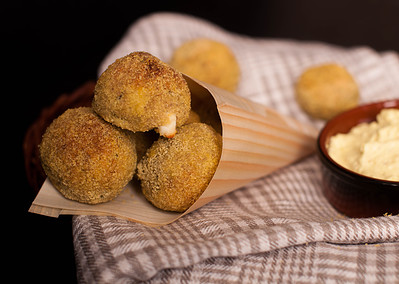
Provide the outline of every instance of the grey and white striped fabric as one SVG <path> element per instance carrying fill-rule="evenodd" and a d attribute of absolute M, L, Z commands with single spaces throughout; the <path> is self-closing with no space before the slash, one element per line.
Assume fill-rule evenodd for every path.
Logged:
<path fill-rule="evenodd" d="M 73 220 L 73 229 L 78 278 L 81 283 L 132 283 L 144 281 L 150 283 L 254 283 L 263 282 L 276 283 L 373 282 L 399 283 L 399 216 L 385 216 L 363 219 L 351 219 L 340 214 L 330 205 L 321 192 L 321 179 L 320 164 L 316 156 L 312 155 L 305 159 L 224 196 L 166 226 L 153 228 L 110 216 L 76 216 Z M 238 94 L 271 107 L 284 114 L 319 127 L 324 123 L 311 119 L 301 111 L 294 99 L 294 81 L 306 67 L 326 62 L 336 62 L 345 66 L 354 77 L 360 88 L 362 102 L 367 102 L 399 97 L 399 59 L 395 52 L 378 53 L 367 47 L 359 47 L 347 49 L 322 43 L 250 38 L 230 33 L 206 21 L 184 15 L 169 13 L 157 13 L 145 17 L 133 24 L 121 40 L 104 60 L 99 69 L 99 74 L 117 58 L 133 51 L 142 50 L 147 51 L 167 62 L 170 58 L 174 49 L 186 40 L 199 37 L 213 38 L 229 45 L 238 59 L 242 72 Z"/>

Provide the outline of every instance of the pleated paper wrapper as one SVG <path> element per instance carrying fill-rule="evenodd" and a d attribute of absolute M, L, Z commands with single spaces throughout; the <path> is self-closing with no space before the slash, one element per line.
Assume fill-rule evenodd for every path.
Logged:
<path fill-rule="evenodd" d="M 211 125 L 222 134 L 223 142 L 222 154 L 216 171 L 207 188 L 195 203 L 183 213 L 170 212 L 161 210 L 149 203 L 141 193 L 139 182 L 134 180 L 127 185 L 125 190 L 115 199 L 106 203 L 91 205 L 69 200 L 63 197 L 53 186 L 47 178 L 31 206 L 29 212 L 50 216 L 57 217 L 61 214 L 80 215 L 102 215 L 115 216 L 152 226 L 159 226 L 168 224 L 188 213 L 201 207 L 215 199 L 243 186 L 276 170 L 292 163 L 308 155 L 315 150 L 317 131 L 313 126 L 301 123 L 289 117 L 282 115 L 263 105 L 252 102 L 237 95 L 186 76 L 185 77 L 192 95 L 192 109 L 202 115 L 203 120 Z"/>

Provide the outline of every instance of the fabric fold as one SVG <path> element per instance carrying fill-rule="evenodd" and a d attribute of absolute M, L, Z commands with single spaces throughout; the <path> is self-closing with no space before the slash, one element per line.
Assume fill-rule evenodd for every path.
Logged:
<path fill-rule="evenodd" d="M 308 203 L 324 202 L 324 215 L 298 215 L 303 205 L 301 201 L 309 193 L 299 191 L 309 187 L 306 182 L 296 187 L 282 187 L 279 179 L 286 177 L 289 172 L 296 171 L 302 176 L 306 173 L 319 177 L 316 156 L 308 157 L 308 165 L 312 160 L 314 168 L 303 167 L 305 161 L 283 169 L 268 177 L 258 180 L 244 188 L 229 194 L 193 212 L 171 224 L 158 228 L 149 227 L 113 217 L 91 216 L 79 216 L 74 218 L 73 226 L 75 250 L 81 253 L 78 257 L 79 265 L 86 267 L 82 271 L 94 277 L 100 275 L 105 279 L 108 274 L 114 277 L 126 277 L 142 281 L 150 279 L 163 270 L 188 267 L 201 263 L 209 259 L 224 257 L 232 258 L 261 253 L 265 253 L 294 246 L 307 246 L 313 243 L 325 243 L 337 245 L 376 244 L 399 241 L 399 216 L 386 216 L 364 219 L 349 219 L 339 214 L 329 205 L 322 195 L 313 196 Z M 268 188 L 268 184 L 277 183 L 281 185 L 273 189 Z M 320 187 L 320 181 L 313 181 L 314 190 Z M 269 210 L 278 206 L 280 210 Z M 283 212 L 285 206 L 290 209 Z M 99 266 L 104 269 L 97 271 Z"/>

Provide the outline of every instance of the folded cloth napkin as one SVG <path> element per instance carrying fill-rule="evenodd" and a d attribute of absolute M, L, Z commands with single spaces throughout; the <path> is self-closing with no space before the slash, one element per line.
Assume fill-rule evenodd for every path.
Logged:
<path fill-rule="evenodd" d="M 109 216 L 74 216 L 73 229 L 78 278 L 81 283 L 131 283 L 142 281 L 150 283 L 169 283 L 175 281 L 202 283 L 217 283 L 296 282 L 315 283 L 333 281 L 344 282 L 399 282 L 399 216 L 383 216 L 375 218 L 353 219 L 341 215 L 330 205 L 321 192 L 321 178 L 320 161 L 313 155 L 305 159 L 258 180 L 220 198 L 166 226 L 154 228 Z M 201 37 L 211 38 L 225 43 L 233 50 L 240 65 L 242 74 L 237 94 L 271 107 L 298 120 L 321 127 L 323 122 L 310 119 L 300 108 L 294 98 L 294 82 L 305 68 L 321 63 L 334 62 L 344 65 L 354 77 L 360 88 L 361 103 L 398 97 L 399 83 L 399 59 L 395 52 L 378 53 L 367 47 L 343 48 L 322 43 L 250 38 L 228 32 L 206 21 L 185 15 L 170 13 L 157 13 L 145 17 L 132 24 L 125 35 L 104 60 L 99 69 L 99 74 L 117 58 L 134 51 L 147 51 L 166 62 L 170 60 L 173 50 L 186 40 Z"/>

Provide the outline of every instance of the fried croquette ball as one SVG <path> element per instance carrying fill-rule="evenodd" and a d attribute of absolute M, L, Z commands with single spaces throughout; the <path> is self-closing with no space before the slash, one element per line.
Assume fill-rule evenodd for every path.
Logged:
<path fill-rule="evenodd" d="M 189 116 L 189 117 L 185 123 L 186 124 L 194 123 L 197 122 L 201 122 L 201 118 L 200 117 L 195 111 L 191 110 Z"/>
<path fill-rule="evenodd" d="M 192 123 L 179 128 L 174 138 L 170 139 L 161 138 L 155 142 L 149 149 L 138 165 L 138 176 L 141 181 L 142 190 L 145 197 L 155 206 L 164 210 L 182 212 L 189 208 L 199 197 L 206 188 L 215 173 L 221 155 L 222 143 L 221 136 L 215 132 L 211 126 L 203 123 Z"/>
<path fill-rule="evenodd" d="M 131 134 L 134 138 L 136 147 L 137 159 L 138 163 L 141 159 L 145 154 L 148 149 L 157 139 L 159 135 L 153 131 L 150 131 L 146 132 L 131 132 Z"/>
<path fill-rule="evenodd" d="M 228 46 L 220 42 L 204 38 L 199 38 L 184 43 L 179 47 L 175 51 L 170 62 L 171 65 L 181 72 L 197 79 L 235 93 L 239 81 L 240 69 L 237 61 L 234 55 Z"/>
<path fill-rule="evenodd" d="M 67 110 L 52 122 L 45 132 L 39 146 L 41 162 L 46 174 L 56 189 L 67 198 L 83 203 L 94 204 L 110 201 L 118 195 L 132 178 L 136 168 L 136 154 L 134 138 L 126 131 L 109 124 L 93 112 L 92 108 L 82 107 Z"/>
<path fill-rule="evenodd" d="M 151 54 L 144 52 L 133 52 L 117 60 L 108 67 L 100 76 L 95 86 L 94 95 L 92 106 L 95 111 L 107 121 L 122 128 L 135 132 L 139 131 L 144 132 L 155 128 L 159 131 L 160 135 L 167 137 L 173 137 L 177 127 L 183 125 L 189 115 L 191 104 L 191 95 L 187 84 L 181 73 L 180 73 Z"/>
<path fill-rule="evenodd" d="M 342 66 L 335 64 L 326 64 L 306 69 L 298 80 L 296 86 L 296 98 L 300 106 L 310 115 L 314 118 L 317 118 L 327 120 L 344 111 L 357 106 L 359 99 L 359 90 L 355 81 L 348 71 Z"/>

